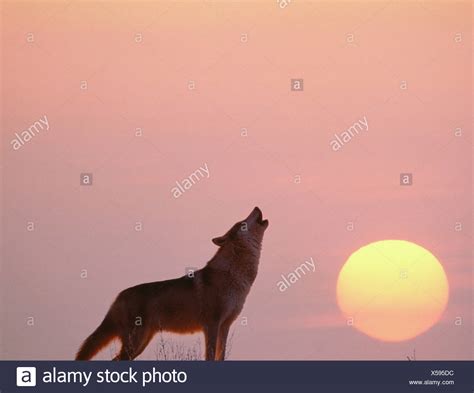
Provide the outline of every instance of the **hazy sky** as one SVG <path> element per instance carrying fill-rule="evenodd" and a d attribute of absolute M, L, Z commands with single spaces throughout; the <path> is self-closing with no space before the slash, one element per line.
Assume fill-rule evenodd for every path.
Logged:
<path fill-rule="evenodd" d="M 472 357 L 471 158 L 471 2 L 303 2 L 295 1 L 283 8 L 276 2 L 83 2 L 4 2 L 2 6 L 2 166 L 3 170 L 2 355 L 4 359 L 72 359 L 82 340 L 98 325 L 117 293 L 130 285 L 182 276 L 187 267 L 202 267 L 217 249 L 210 241 L 259 205 L 270 224 L 265 236 L 259 273 L 241 316 L 234 326 L 231 359 L 404 359 L 416 349 L 418 359 L 466 359 Z M 396 344 L 377 341 L 347 326 L 336 301 L 336 279 L 349 255 L 363 245 L 382 239 L 405 239 L 424 246 L 441 261 L 449 280 L 450 296 L 446 311 L 437 326 L 413 340 Z M 311 257 L 317 268 L 281 293 L 278 281 Z M 204 164 L 210 172 L 176 199 L 172 188 Z M 356 123 L 366 124 L 335 152 L 332 143 Z M 400 173 L 412 173 L 413 185 L 400 187 Z M 92 186 L 80 185 L 80 173 L 93 173 Z M 36 124 L 36 134 L 27 141 L 20 134 Z M 156 341 L 139 358 L 153 360 Z M 291 79 L 303 79 L 302 91 L 292 91 Z M 24 144 L 13 149 L 17 132 Z M 110 359 L 109 349 L 100 358 Z"/>

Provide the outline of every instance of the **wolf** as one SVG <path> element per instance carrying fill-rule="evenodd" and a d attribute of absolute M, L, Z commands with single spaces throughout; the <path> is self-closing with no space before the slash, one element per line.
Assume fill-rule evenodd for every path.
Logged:
<path fill-rule="evenodd" d="M 89 360 L 115 338 L 120 339 L 122 346 L 114 360 L 133 360 L 142 353 L 157 332 L 165 331 L 183 334 L 190 333 L 203 332 L 205 339 L 205 360 L 224 360 L 228 333 L 231 325 L 240 313 L 257 274 L 264 233 L 270 222 L 264 218 L 260 209 L 256 206 L 247 218 L 234 224 L 224 235 L 211 240 L 219 249 L 202 269 L 196 270 L 193 275 L 186 275 L 180 278 L 142 284 L 126 289 L 119 294 L 100 325 L 83 343 L 76 356 L 76 360 Z"/>

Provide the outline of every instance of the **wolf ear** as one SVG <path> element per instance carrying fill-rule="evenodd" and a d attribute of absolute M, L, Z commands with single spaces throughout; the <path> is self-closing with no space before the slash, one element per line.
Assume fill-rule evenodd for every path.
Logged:
<path fill-rule="evenodd" d="M 212 239 L 212 242 L 216 245 L 220 247 L 224 245 L 227 239 L 227 236 L 225 235 L 223 236 L 217 237 Z"/>

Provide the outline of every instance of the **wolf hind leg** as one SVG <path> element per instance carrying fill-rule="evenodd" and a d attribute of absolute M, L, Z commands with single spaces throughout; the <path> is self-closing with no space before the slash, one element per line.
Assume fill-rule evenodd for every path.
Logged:
<path fill-rule="evenodd" d="M 139 329 L 135 329 L 126 336 L 125 337 L 121 337 L 122 345 L 121 349 L 119 353 L 113 360 L 133 360 L 141 354 L 147 346 L 153 337 L 154 333 L 151 329 L 147 329 L 143 327 Z"/>

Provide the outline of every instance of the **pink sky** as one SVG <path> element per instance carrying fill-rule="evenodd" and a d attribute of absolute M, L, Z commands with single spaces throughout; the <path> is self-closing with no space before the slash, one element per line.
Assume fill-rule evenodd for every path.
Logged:
<path fill-rule="evenodd" d="M 83 339 L 97 326 L 117 292 L 131 285 L 181 276 L 187 267 L 202 267 L 216 250 L 210 239 L 221 234 L 258 204 L 271 222 L 265 236 L 259 274 L 242 313 L 249 324 L 235 323 L 231 359 L 404 359 L 416 349 L 419 359 L 472 359 L 471 114 L 471 6 L 469 2 L 297 2 L 281 10 L 276 2 L 101 2 L 4 2 L 2 6 L 2 151 L 3 185 L 2 328 L 1 359 L 71 359 Z M 348 327 L 337 306 L 335 285 L 339 271 L 351 252 L 368 243 L 389 238 L 410 240 L 430 250 L 442 262 L 450 284 L 450 302 L 439 324 L 413 340 L 395 345 L 376 341 Z M 312 256 L 318 267 L 282 294 L 277 288 L 280 275 L 290 272 Z M 15 152 L 9 141 L 46 114 L 50 126 Z M 211 173 L 176 200 L 171 187 L 206 163 Z M 364 116 L 369 126 L 337 152 L 331 150 L 330 141 Z M 412 187 L 399 186 L 400 173 L 414 173 Z M 79 186 L 80 173 L 93 173 L 93 186 Z M 304 91 L 290 91 L 290 79 L 304 79 Z M 140 358 L 153 359 L 155 343 Z M 134 231 L 136 222 L 142 222 L 143 232 Z M 27 231 L 28 222 L 35 222 L 35 231 Z M 354 222 L 354 231 L 345 230 L 349 222 Z M 464 318 L 461 326 L 454 325 L 457 317 Z M 457 222 L 462 223 L 462 231 L 453 230 Z M 34 327 L 26 324 L 34 316 Z M 187 89 L 192 80 L 196 89 Z M 135 136 L 138 127 L 144 134 Z"/>

